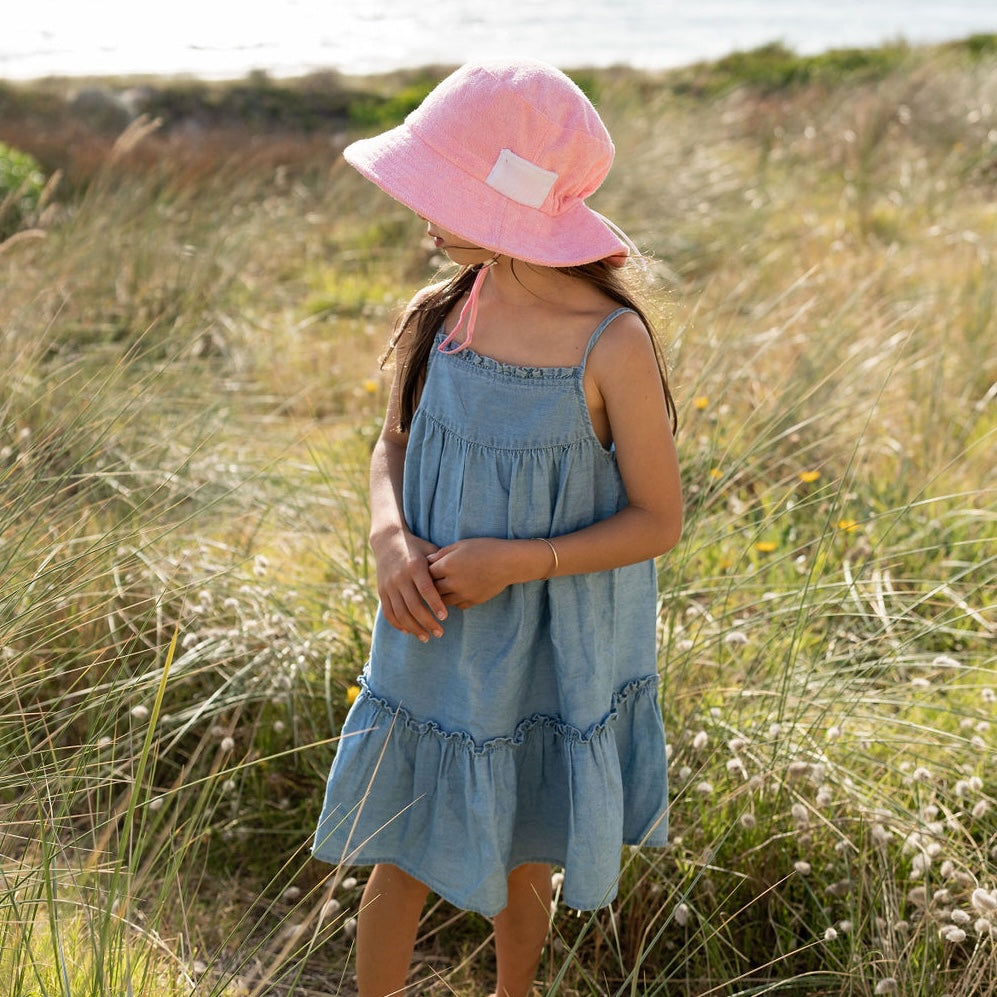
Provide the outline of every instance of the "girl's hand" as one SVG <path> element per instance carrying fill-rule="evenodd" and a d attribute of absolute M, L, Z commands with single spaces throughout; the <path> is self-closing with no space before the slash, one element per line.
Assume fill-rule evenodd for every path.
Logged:
<path fill-rule="evenodd" d="M 491 538 L 473 538 L 460 541 L 437 550 L 428 556 L 429 569 L 437 590 L 446 605 L 466 609 L 489 600 L 511 584 L 544 577 L 550 556 L 548 546 L 528 540 L 507 540 Z"/>
<path fill-rule="evenodd" d="M 438 549 L 435 545 L 418 537 L 406 530 L 394 532 L 390 539 L 374 545 L 379 595 L 384 616 L 392 626 L 425 642 L 432 636 L 440 637 L 444 634 L 440 621 L 446 618 L 447 612 L 442 598 L 430 573 L 428 558 Z"/>

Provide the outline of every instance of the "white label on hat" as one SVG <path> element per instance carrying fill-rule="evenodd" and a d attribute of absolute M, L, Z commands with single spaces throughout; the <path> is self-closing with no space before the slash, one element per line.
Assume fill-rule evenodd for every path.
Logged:
<path fill-rule="evenodd" d="M 558 180 L 558 174 L 547 170 L 519 156 L 508 149 L 502 149 L 485 182 L 494 189 L 520 204 L 538 209 L 543 203 L 553 185 Z"/>

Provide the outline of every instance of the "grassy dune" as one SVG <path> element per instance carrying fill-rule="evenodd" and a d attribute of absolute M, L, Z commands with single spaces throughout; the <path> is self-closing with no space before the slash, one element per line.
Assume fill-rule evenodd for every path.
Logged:
<path fill-rule="evenodd" d="M 659 75 L 620 70 L 577 73 L 617 138 L 618 163 L 595 203 L 650 252 L 655 301 L 679 407 L 688 524 L 680 546 L 660 563 L 662 700 L 671 746 L 673 843 L 666 850 L 626 853 L 618 901 L 593 916 L 558 908 L 541 972 L 546 994 L 986 995 L 997 990 L 997 680 L 994 675 L 997 379 L 997 45 L 986 35 L 955 45 L 798 58 L 776 47 Z M 396 120 L 438 73 L 379 80 L 255 81 L 263 104 L 238 89 L 157 83 L 153 119 L 105 132 L 66 113 L 58 82 L 0 89 L 0 140 L 35 156 L 50 181 L 39 205 L 0 244 L 0 980 L 14 996 L 352 994 L 350 956 L 362 873 L 319 866 L 306 854 L 337 732 L 365 654 L 376 597 L 366 546 L 365 464 L 387 392 L 378 359 L 398 305 L 437 268 L 416 221 L 342 166 L 337 152 L 349 135 Z M 483 994 L 490 978 L 487 922 L 434 903 L 423 921 L 413 979 L 424 993 Z"/>

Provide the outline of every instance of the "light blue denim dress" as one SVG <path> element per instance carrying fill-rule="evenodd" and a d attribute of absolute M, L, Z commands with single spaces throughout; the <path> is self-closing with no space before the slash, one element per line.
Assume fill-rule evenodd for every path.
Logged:
<path fill-rule="evenodd" d="M 615 570 L 512 585 L 488 602 L 464 611 L 451 608 L 443 637 L 424 644 L 390 626 L 379 611 L 359 693 L 341 732 L 313 848 L 314 856 L 336 865 L 395 864 L 456 906 L 492 917 L 506 906 L 506 875 L 522 863 L 543 862 L 564 867 L 563 901 L 577 909 L 597 909 L 615 897 L 623 844 L 666 844 L 666 743 L 657 696 L 656 567 L 649 561 Z M 414 533 L 440 546 L 468 537 L 553 538 L 609 517 L 627 503 L 613 452 L 602 446 L 591 424 L 582 386 L 588 353 L 621 308 L 598 325 L 579 367 L 533 368 L 503 364 L 470 351 L 432 354 L 424 390 L 410 430 L 404 473 L 404 512 Z"/>

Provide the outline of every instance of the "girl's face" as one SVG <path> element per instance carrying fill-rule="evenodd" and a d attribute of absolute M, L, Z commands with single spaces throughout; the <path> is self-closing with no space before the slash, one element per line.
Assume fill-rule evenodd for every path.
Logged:
<path fill-rule="evenodd" d="M 453 233 L 448 231 L 420 216 L 427 225 L 427 233 L 437 249 L 445 253 L 453 262 L 463 266 L 475 265 L 493 259 L 495 253 L 469 243 Z"/>

